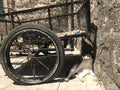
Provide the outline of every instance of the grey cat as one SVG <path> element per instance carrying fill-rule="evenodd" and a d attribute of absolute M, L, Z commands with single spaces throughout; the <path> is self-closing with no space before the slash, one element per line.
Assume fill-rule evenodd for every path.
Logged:
<path fill-rule="evenodd" d="M 63 80 L 68 81 L 69 81 L 70 78 L 76 74 L 78 74 L 80 78 L 82 78 L 88 74 L 93 74 L 92 69 L 92 64 L 93 60 L 91 56 L 90 55 L 86 55 L 82 57 L 82 62 L 80 64 L 78 63 L 73 66 L 70 71 L 66 78 Z"/>

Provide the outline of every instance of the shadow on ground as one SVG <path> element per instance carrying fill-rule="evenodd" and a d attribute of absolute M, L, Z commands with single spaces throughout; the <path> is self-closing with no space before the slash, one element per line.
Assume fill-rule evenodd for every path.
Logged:
<path fill-rule="evenodd" d="M 70 69 L 71 69 L 74 64 L 82 62 L 81 61 L 81 56 L 79 55 L 69 55 L 65 56 L 65 61 L 64 66 L 59 75 L 55 78 L 58 78 L 47 83 L 52 83 L 63 82 L 64 81 L 63 78 L 65 78 L 67 74 L 68 74 Z M 15 82 L 13 83 L 16 85 L 21 85 Z M 74 78 L 74 77 L 73 76 L 73 78 Z M 46 84 L 46 83 L 45 82 L 45 84 Z"/>

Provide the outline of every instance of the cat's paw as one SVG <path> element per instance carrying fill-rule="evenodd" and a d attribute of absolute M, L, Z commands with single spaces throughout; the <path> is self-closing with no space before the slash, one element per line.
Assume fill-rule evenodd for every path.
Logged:
<path fill-rule="evenodd" d="M 90 71 L 90 75 L 93 76 L 95 76 L 95 73 L 92 71 Z"/>
<path fill-rule="evenodd" d="M 82 82 L 86 81 L 82 78 L 82 79 L 79 80 Z"/>
<path fill-rule="evenodd" d="M 85 81 L 83 77 L 82 79 L 78 74 L 78 80 L 79 78 L 80 82 L 84 82 Z"/>
<path fill-rule="evenodd" d="M 67 78 L 65 78 L 64 81 L 68 82 L 70 80 Z"/>

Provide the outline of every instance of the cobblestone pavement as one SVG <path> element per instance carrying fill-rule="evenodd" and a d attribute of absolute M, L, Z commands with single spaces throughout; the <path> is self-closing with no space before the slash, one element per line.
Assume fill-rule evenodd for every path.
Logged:
<path fill-rule="evenodd" d="M 59 79 L 59 78 L 49 83 L 42 84 L 36 85 L 28 85 L 30 86 L 18 85 L 13 82 L 15 81 L 13 81 L 6 76 L 0 64 L 0 90 L 105 90 L 103 86 L 101 84 L 100 86 L 99 80 L 97 80 L 96 76 L 88 75 L 85 77 L 84 78 L 84 82 L 80 80 L 79 79 L 77 76 L 69 81 L 70 82 L 63 82 L 60 80 Z M 71 67 L 68 66 L 72 65 L 70 64 L 74 62 L 71 60 L 67 62 L 68 64 L 67 63 L 68 68 L 64 69 L 66 71 L 61 71 L 64 72 L 69 70 L 67 69 Z M 76 59 L 75 57 L 74 59 Z"/>

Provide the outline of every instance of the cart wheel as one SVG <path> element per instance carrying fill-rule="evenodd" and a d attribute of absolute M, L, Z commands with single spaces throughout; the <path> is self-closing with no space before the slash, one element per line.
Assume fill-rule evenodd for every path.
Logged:
<path fill-rule="evenodd" d="M 60 40 L 51 30 L 40 25 L 28 24 L 23 24 L 25 25 L 21 25 L 15 28 L 12 31 L 7 38 L 2 46 L 1 60 L 3 68 L 6 73 L 11 79 L 20 84 L 37 84 L 47 82 L 55 78 L 60 71 L 62 67 L 64 62 L 63 63 L 64 54 L 63 47 Z M 23 53 L 22 54 L 18 56 L 19 53 Z M 19 49 L 19 46 L 21 46 L 21 49 Z"/>

